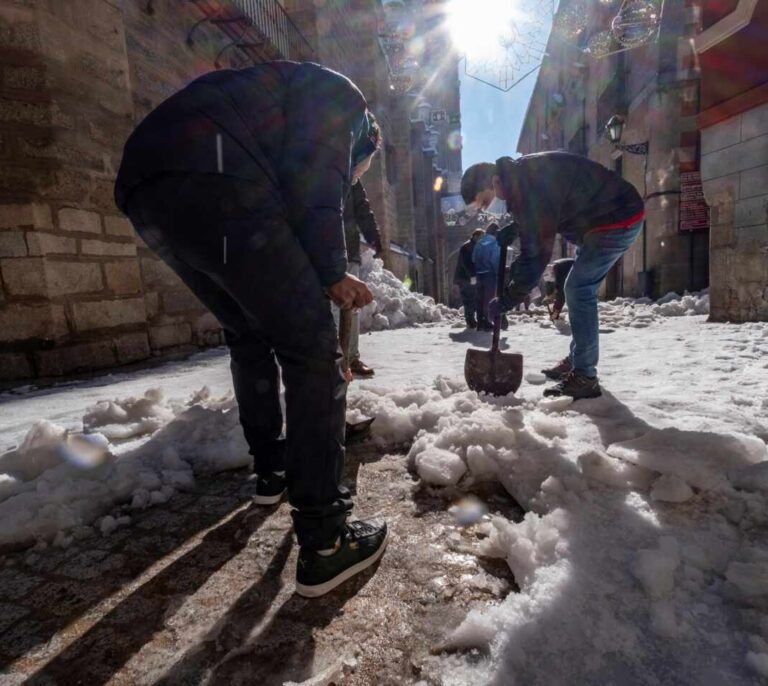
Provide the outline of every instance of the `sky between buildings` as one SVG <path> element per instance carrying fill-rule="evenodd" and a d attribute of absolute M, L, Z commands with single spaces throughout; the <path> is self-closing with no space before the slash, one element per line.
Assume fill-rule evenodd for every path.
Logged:
<path fill-rule="evenodd" d="M 462 130 L 463 143 L 462 160 L 464 169 L 477 162 L 486 161 L 493 161 L 504 155 L 516 156 L 517 142 L 529 101 L 535 85 L 538 71 L 532 74 L 508 92 L 503 92 L 467 76 L 464 72 L 464 61 L 460 65 Z"/>

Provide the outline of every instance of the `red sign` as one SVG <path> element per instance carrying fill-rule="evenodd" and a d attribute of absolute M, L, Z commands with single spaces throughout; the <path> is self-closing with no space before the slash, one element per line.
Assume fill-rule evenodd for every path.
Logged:
<path fill-rule="evenodd" d="M 680 188 L 681 192 L 679 222 L 679 232 L 685 232 L 705 229 L 709 228 L 709 209 L 704 197 L 700 173 L 699 171 L 680 173 Z"/>

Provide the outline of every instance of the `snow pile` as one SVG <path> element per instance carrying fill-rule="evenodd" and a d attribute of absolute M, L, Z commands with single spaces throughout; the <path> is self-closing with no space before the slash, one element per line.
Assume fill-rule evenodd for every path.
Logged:
<path fill-rule="evenodd" d="M 363 257 L 361 276 L 366 282 L 374 297 L 374 301 L 360 311 L 360 326 L 362 332 L 376 331 L 432 323 L 455 320 L 459 318 L 459 312 L 442 304 L 436 303 L 433 298 L 412 291 L 391 272 L 383 268 L 383 262 L 378 259 L 373 259 L 367 251 Z"/>
<path fill-rule="evenodd" d="M 239 422 L 235 403 L 232 396 L 213 400 L 204 388 L 185 403 L 166 401 L 160 391 L 150 389 L 143 397 L 99 403 L 86 411 L 83 421 L 86 430 L 101 432 L 78 436 L 42 419 L 31 428 L 21 446 L 0 456 L 0 545 L 28 543 L 35 540 L 67 545 L 73 535 L 88 534 L 95 523 L 104 535 L 129 521 L 126 516 L 113 517 L 108 512 L 121 505 L 128 509 L 141 509 L 167 501 L 176 491 L 192 488 L 196 474 L 248 466 L 251 461 Z M 115 446 L 107 438 L 122 439 L 153 433 L 149 440 Z"/>
<path fill-rule="evenodd" d="M 378 418 L 373 431 L 380 443 L 413 441 L 408 460 L 421 479 L 432 486 L 466 490 L 479 480 L 497 479 L 528 512 L 521 523 L 494 516 L 486 538 L 477 542 L 476 554 L 504 558 L 521 588 L 499 604 L 475 608 L 447 638 L 448 649 L 478 649 L 491 657 L 481 665 L 452 662 L 446 684 L 486 683 L 486 669 L 496 674 L 494 683 L 543 685 L 562 682 L 562 674 L 568 674 L 568 683 L 670 683 L 670 675 L 686 675 L 686 683 L 744 683 L 762 671 L 768 651 L 768 625 L 760 619 L 768 604 L 768 547 L 748 534 L 768 526 L 768 508 L 760 491 L 768 464 L 768 448 L 760 438 L 740 433 L 657 429 L 622 415 L 620 404 L 609 396 L 575 405 L 566 400 L 498 399 L 478 396 L 461 383 L 441 376 L 432 388 L 391 389 L 365 387 L 350 394 L 352 411 Z"/>

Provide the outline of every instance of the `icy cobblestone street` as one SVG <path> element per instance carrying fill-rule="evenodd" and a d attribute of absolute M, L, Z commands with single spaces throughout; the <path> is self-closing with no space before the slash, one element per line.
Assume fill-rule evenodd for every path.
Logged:
<path fill-rule="evenodd" d="M 487 344 L 489 337 L 445 324 L 378 332 L 361 338 L 362 358 L 378 371 L 374 380 L 354 383 L 349 397 L 350 417 L 376 415 L 374 441 L 351 449 L 346 478 L 355 489 L 359 514 L 387 516 L 394 535 L 378 570 L 315 602 L 292 595 L 295 558 L 287 506 L 262 511 L 249 504 L 248 458 L 226 394 L 230 386 L 227 353 L 214 351 L 160 367 L 46 389 L 4 394 L 0 400 L 0 446 L 17 446 L 40 418 L 73 430 L 88 426 L 110 438 L 107 462 L 88 468 L 60 461 L 61 432 L 48 424 L 38 425 L 25 450 L 0 455 L 6 474 L 0 485 L 1 537 L 8 551 L 0 575 L 3 683 L 148 684 L 152 683 L 367 684 L 761 684 L 768 674 L 768 509 L 765 504 L 768 427 L 768 324 L 707 324 L 704 316 L 621 302 L 602 306 L 602 398 L 574 403 L 542 400 L 539 370 L 564 356 L 568 339 L 540 317 L 517 317 L 504 337 L 507 349 L 525 354 L 526 381 L 515 398 L 480 398 L 465 387 L 461 372 L 467 347 Z M 469 492 L 480 499 L 477 515 L 462 527 L 473 507 L 450 507 Z M 21 454 L 29 471 L 12 475 Z"/>

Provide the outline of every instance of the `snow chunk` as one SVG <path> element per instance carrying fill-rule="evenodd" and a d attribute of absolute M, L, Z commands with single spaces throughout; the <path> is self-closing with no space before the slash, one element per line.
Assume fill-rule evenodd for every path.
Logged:
<path fill-rule="evenodd" d="M 535 372 L 529 372 L 525 377 L 526 382 L 535 385 L 541 385 L 547 383 L 547 378 L 544 374 Z"/>
<path fill-rule="evenodd" d="M 659 548 L 655 550 L 651 549 L 638 550 L 633 570 L 648 596 L 652 599 L 660 599 L 670 595 L 674 587 L 674 574 L 680 563 L 680 554 L 677 540 L 673 537 L 662 537 L 659 541 Z"/>
<path fill-rule="evenodd" d="M 419 475 L 425 482 L 440 486 L 456 485 L 467 470 L 466 465 L 459 455 L 431 446 L 419 454 L 416 459 L 416 468 Z"/>
<path fill-rule="evenodd" d="M 665 474 L 658 478 L 654 483 L 651 492 L 651 497 L 653 500 L 673 503 L 680 503 L 688 501 L 694 494 L 692 490 L 685 481 L 674 475 L 669 475 Z"/>
<path fill-rule="evenodd" d="M 596 450 L 591 450 L 578 456 L 577 463 L 582 474 L 587 478 L 615 488 L 625 489 L 634 488 L 646 490 L 657 476 L 655 472 L 611 457 L 602 451 Z"/>
<path fill-rule="evenodd" d="M 664 474 L 673 475 L 697 488 L 708 490 L 725 483 L 728 470 L 746 464 L 759 462 L 768 458 L 767 446 L 759 438 L 738 433 L 721 434 L 683 431 L 675 428 L 658 430 L 654 429 L 637 439 L 613 444 L 607 450 L 610 455 Z"/>
<path fill-rule="evenodd" d="M 728 473 L 728 477 L 734 487 L 735 488 L 747 491 L 759 491 L 768 492 L 768 461 L 764 461 L 759 463 L 743 467 L 735 468 Z"/>
<path fill-rule="evenodd" d="M 764 677 L 768 678 L 768 653 L 764 653 L 748 652 L 746 659 L 747 663 L 755 672 Z"/>
<path fill-rule="evenodd" d="M 726 572 L 726 577 L 731 584 L 738 590 L 741 595 L 748 598 L 758 596 L 763 596 L 768 595 L 768 561 L 762 561 L 758 562 L 729 562 Z"/>

